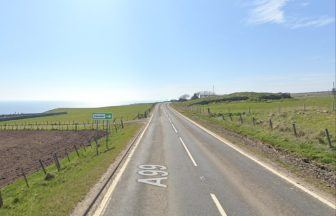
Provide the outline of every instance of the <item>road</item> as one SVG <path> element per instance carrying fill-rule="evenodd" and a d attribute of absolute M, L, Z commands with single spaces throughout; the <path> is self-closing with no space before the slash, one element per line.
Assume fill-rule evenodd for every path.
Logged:
<path fill-rule="evenodd" d="M 140 141 L 129 155 L 124 165 L 119 171 L 98 209 L 96 215 L 188 215 L 306 215 L 335 215 L 335 209 L 324 203 L 265 168 L 209 134 L 174 111 L 166 104 L 159 104 L 154 110 L 152 118 Z"/>

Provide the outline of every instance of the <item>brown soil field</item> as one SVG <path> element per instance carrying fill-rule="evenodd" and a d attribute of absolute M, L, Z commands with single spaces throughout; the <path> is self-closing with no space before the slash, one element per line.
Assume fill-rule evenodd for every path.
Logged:
<path fill-rule="evenodd" d="M 78 149 L 84 145 L 89 145 L 89 141 L 91 141 L 96 134 L 96 131 L 86 130 L 76 132 L 74 131 L 0 131 L 0 188 L 12 182 L 18 178 L 22 178 L 21 167 L 27 175 L 40 169 L 39 159 L 41 159 L 45 166 L 50 165 L 53 161 L 53 154 L 57 153 L 58 157 L 61 158 L 65 157 L 65 151 L 70 152 L 74 151 L 74 145 L 76 145 Z M 98 136 L 101 137 L 105 135 L 103 131 L 99 131 Z"/>

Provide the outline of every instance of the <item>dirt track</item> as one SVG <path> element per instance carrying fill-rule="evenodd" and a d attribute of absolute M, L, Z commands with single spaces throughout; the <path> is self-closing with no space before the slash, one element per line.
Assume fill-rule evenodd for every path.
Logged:
<path fill-rule="evenodd" d="M 65 149 L 69 152 L 73 151 L 75 144 L 78 148 L 82 145 L 89 145 L 88 141 L 92 139 L 96 132 L 94 131 L 81 131 L 77 132 L 71 131 L 0 131 L 0 188 L 12 182 L 16 179 L 21 177 L 21 169 L 22 167 L 25 173 L 31 173 L 41 168 L 38 161 L 40 158 L 46 166 L 53 162 L 53 153 L 57 153 L 59 157 L 65 157 Z M 104 136 L 104 132 L 99 132 L 100 137 Z"/>

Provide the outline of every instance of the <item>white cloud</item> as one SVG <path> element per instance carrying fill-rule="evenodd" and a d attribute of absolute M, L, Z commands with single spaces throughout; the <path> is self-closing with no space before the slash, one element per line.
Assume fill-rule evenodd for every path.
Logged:
<path fill-rule="evenodd" d="M 335 22 L 335 19 L 331 17 L 323 16 L 315 18 L 296 18 L 292 19 L 287 23 L 290 28 L 294 29 L 306 27 L 319 27 L 323 26 L 328 25 Z"/>
<path fill-rule="evenodd" d="M 283 8 L 289 0 L 256 0 L 258 1 L 254 1 L 254 7 L 250 12 L 249 20 L 247 20 L 251 23 L 257 24 L 270 23 L 282 23 L 285 21 Z"/>
<path fill-rule="evenodd" d="M 325 26 L 331 24 L 335 22 L 335 18 L 328 16 L 303 17 L 293 16 L 288 16 L 284 9 L 288 2 L 296 2 L 292 0 L 254 0 L 252 4 L 252 8 L 249 12 L 248 23 L 253 24 L 259 24 L 272 23 L 281 24 L 292 29 L 302 28 L 307 27 L 320 27 Z M 301 7 L 307 7 L 310 3 L 307 1 L 301 2 Z"/>

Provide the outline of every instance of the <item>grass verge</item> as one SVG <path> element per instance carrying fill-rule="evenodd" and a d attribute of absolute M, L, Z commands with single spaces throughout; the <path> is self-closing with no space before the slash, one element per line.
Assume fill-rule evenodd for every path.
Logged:
<path fill-rule="evenodd" d="M 90 189 L 100 178 L 114 160 L 140 128 L 142 124 L 128 124 L 125 128 L 117 133 L 112 133 L 109 138 L 109 150 L 106 150 L 105 143 L 105 139 L 100 140 L 99 156 L 96 156 L 96 149 L 93 145 L 79 151 L 80 157 L 77 156 L 76 152 L 73 152 L 69 155 L 70 163 L 66 157 L 60 161 L 62 168 L 59 173 L 54 165 L 47 166 L 47 172 L 52 173 L 55 177 L 50 180 L 44 180 L 44 173 L 40 171 L 28 176 L 29 188 L 25 185 L 24 179 L 20 179 L 9 185 L 1 189 L 4 205 L 0 210 L 0 215 L 69 215 L 78 202 L 83 199 Z"/>
<path fill-rule="evenodd" d="M 261 158 L 267 163 L 273 164 L 278 169 L 297 180 L 304 185 L 318 189 L 318 191 L 331 200 L 335 199 L 336 193 L 335 187 L 333 182 L 334 177 L 328 178 L 326 180 L 326 176 L 330 176 L 323 171 L 322 169 L 320 173 L 313 168 L 309 166 L 300 166 L 302 165 L 295 160 L 299 159 L 300 161 L 300 157 L 296 155 L 290 156 L 288 157 L 294 159 L 295 163 L 289 159 L 285 156 L 288 151 L 283 152 L 273 151 L 268 149 L 268 144 L 262 147 L 257 144 L 252 144 L 245 138 L 252 138 L 252 140 L 259 140 L 254 137 L 244 134 L 240 131 L 236 131 L 224 126 L 218 120 L 200 116 L 197 114 L 174 107 L 179 111 L 179 112 L 208 129 L 224 137 L 228 140 L 234 144 L 247 151 Z M 335 167 L 330 166 L 332 171 L 330 173 L 335 173 Z M 266 142 L 264 143 L 271 144 Z M 335 156 L 332 157 L 335 159 Z M 330 175 L 335 176 L 334 174 Z"/>
<path fill-rule="evenodd" d="M 336 112 L 332 110 L 332 98 L 329 96 L 320 96 L 318 97 L 304 97 L 291 99 L 258 101 L 246 101 L 230 102 L 210 103 L 206 105 L 190 105 L 193 100 L 181 103 L 175 103 L 174 107 L 188 116 L 214 124 L 235 132 L 264 142 L 270 144 L 278 149 L 290 152 L 310 162 L 311 161 L 326 166 L 331 170 L 336 171 Z M 332 147 L 329 146 L 327 137 L 325 131 L 328 128 Z M 294 122 L 296 129 L 296 136 L 293 127 Z"/>

